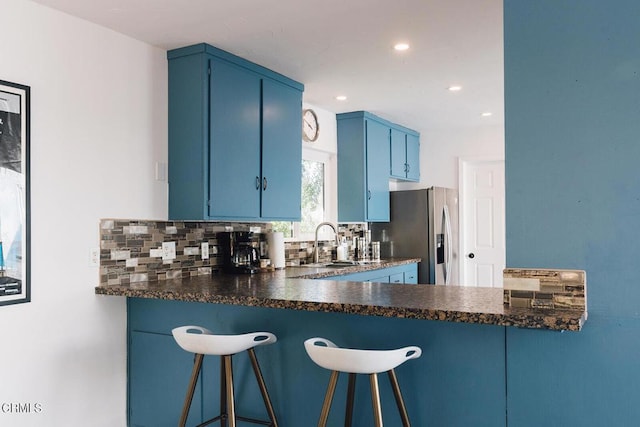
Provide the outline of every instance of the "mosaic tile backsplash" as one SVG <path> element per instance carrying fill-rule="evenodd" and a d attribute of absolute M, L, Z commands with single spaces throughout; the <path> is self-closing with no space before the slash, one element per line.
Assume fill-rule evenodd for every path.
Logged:
<path fill-rule="evenodd" d="M 261 255 L 267 255 L 266 234 L 271 231 L 271 223 L 204 222 L 190 221 L 165 221 L 114 219 L 101 219 L 100 224 L 100 285 L 112 285 L 171 279 L 200 275 L 208 275 L 220 271 L 222 263 L 218 248 L 217 233 L 224 231 L 254 231 L 254 245 L 260 249 Z M 312 262 L 314 241 L 306 242 L 285 242 L 286 266 L 298 265 Z M 344 224 L 339 226 L 339 234 L 349 239 L 364 230 L 365 224 Z M 319 242 L 320 261 L 328 261 L 332 259 L 333 242 Z M 175 242 L 176 258 L 172 260 L 162 260 L 162 242 Z M 206 242 L 209 247 L 209 259 L 201 259 L 201 246 Z"/>
<path fill-rule="evenodd" d="M 513 307 L 548 309 L 575 309 L 586 310 L 587 306 L 586 289 L 586 272 L 582 270 L 523 269 L 508 268 L 503 270 L 504 304 Z"/>

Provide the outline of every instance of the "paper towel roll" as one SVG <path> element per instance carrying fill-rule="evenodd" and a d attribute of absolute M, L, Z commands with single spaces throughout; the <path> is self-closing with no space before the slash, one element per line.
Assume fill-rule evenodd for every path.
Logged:
<path fill-rule="evenodd" d="M 285 252 L 284 237 L 282 232 L 272 232 L 267 234 L 268 254 L 271 261 L 272 266 L 277 269 L 285 268 Z"/>

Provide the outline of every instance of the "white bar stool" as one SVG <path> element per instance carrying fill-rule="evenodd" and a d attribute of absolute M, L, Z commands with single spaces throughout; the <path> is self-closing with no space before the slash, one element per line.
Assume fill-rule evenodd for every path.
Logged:
<path fill-rule="evenodd" d="M 274 334 L 266 332 L 258 332 L 239 335 L 215 335 L 205 328 L 198 326 L 182 326 L 172 330 L 173 337 L 181 348 L 189 352 L 195 353 L 194 365 L 181 416 L 179 426 L 184 427 L 188 415 L 197 381 L 202 365 L 204 355 L 216 355 L 221 356 L 220 389 L 220 408 L 221 414 L 214 418 L 199 424 L 198 427 L 207 425 L 221 419 L 224 425 L 228 422 L 229 427 L 235 427 L 238 420 L 275 427 L 278 426 L 272 404 L 255 354 L 254 347 L 273 343 L 278 340 Z M 263 421 L 237 416 L 235 412 L 234 390 L 232 368 L 232 355 L 247 350 L 269 417 L 270 421 Z"/>
<path fill-rule="evenodd" d="M 389 377 L 401 418 L 404 427 L 410 427 L 410 422 L 394 369 L 406 361 L 420 357 L 422 352 L 418 346 L 411 346 L 393 350 L 367 350 L 340 348 L 327 339 L 317 337 L 305 340 L 304 345 L 309 356 L 317 365 L 332 371 L 319 420 L 318 427 L 326 426 L 329 413 L 338 378 L 339 372 L 349 373 L 348 393 L 345 417 L 345 427 L 351 426 L 353 409 L 356 374 L 369 374 L 375 426 L 382 427 L 383 425 L 377 374 L 383 372 L 387 372 Z"/>

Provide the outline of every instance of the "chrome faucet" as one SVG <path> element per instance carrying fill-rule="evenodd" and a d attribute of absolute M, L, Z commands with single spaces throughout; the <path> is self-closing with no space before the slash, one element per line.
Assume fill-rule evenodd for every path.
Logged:
<path fill-rule="evenodd" d="M 318 239 L 318 232 L 321 227 L 326 225 L 332 228 L 333 231 L 335 235 L 335 240 L 337 245 L 339 245 L 340 244 L 336 225 L 330 222 L 321 222 L 317 227 L 315 232 L 314 255 L 314 263 L 318 264 L 319 260 Z"/>

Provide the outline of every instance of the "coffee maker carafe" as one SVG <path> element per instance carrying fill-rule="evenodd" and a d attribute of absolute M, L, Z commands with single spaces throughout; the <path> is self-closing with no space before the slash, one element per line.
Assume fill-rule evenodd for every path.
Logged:
<path fill-rule="evenodd" d="M 252 241 L 253 232 L 247 232 L 236 231 L 232 232 L 222 232 L 218 234 L 218 241 L 221 249 L 223 265 L 223 271 L 231 273 L 254 273 L 259 271 L 259 254 Z"/>

